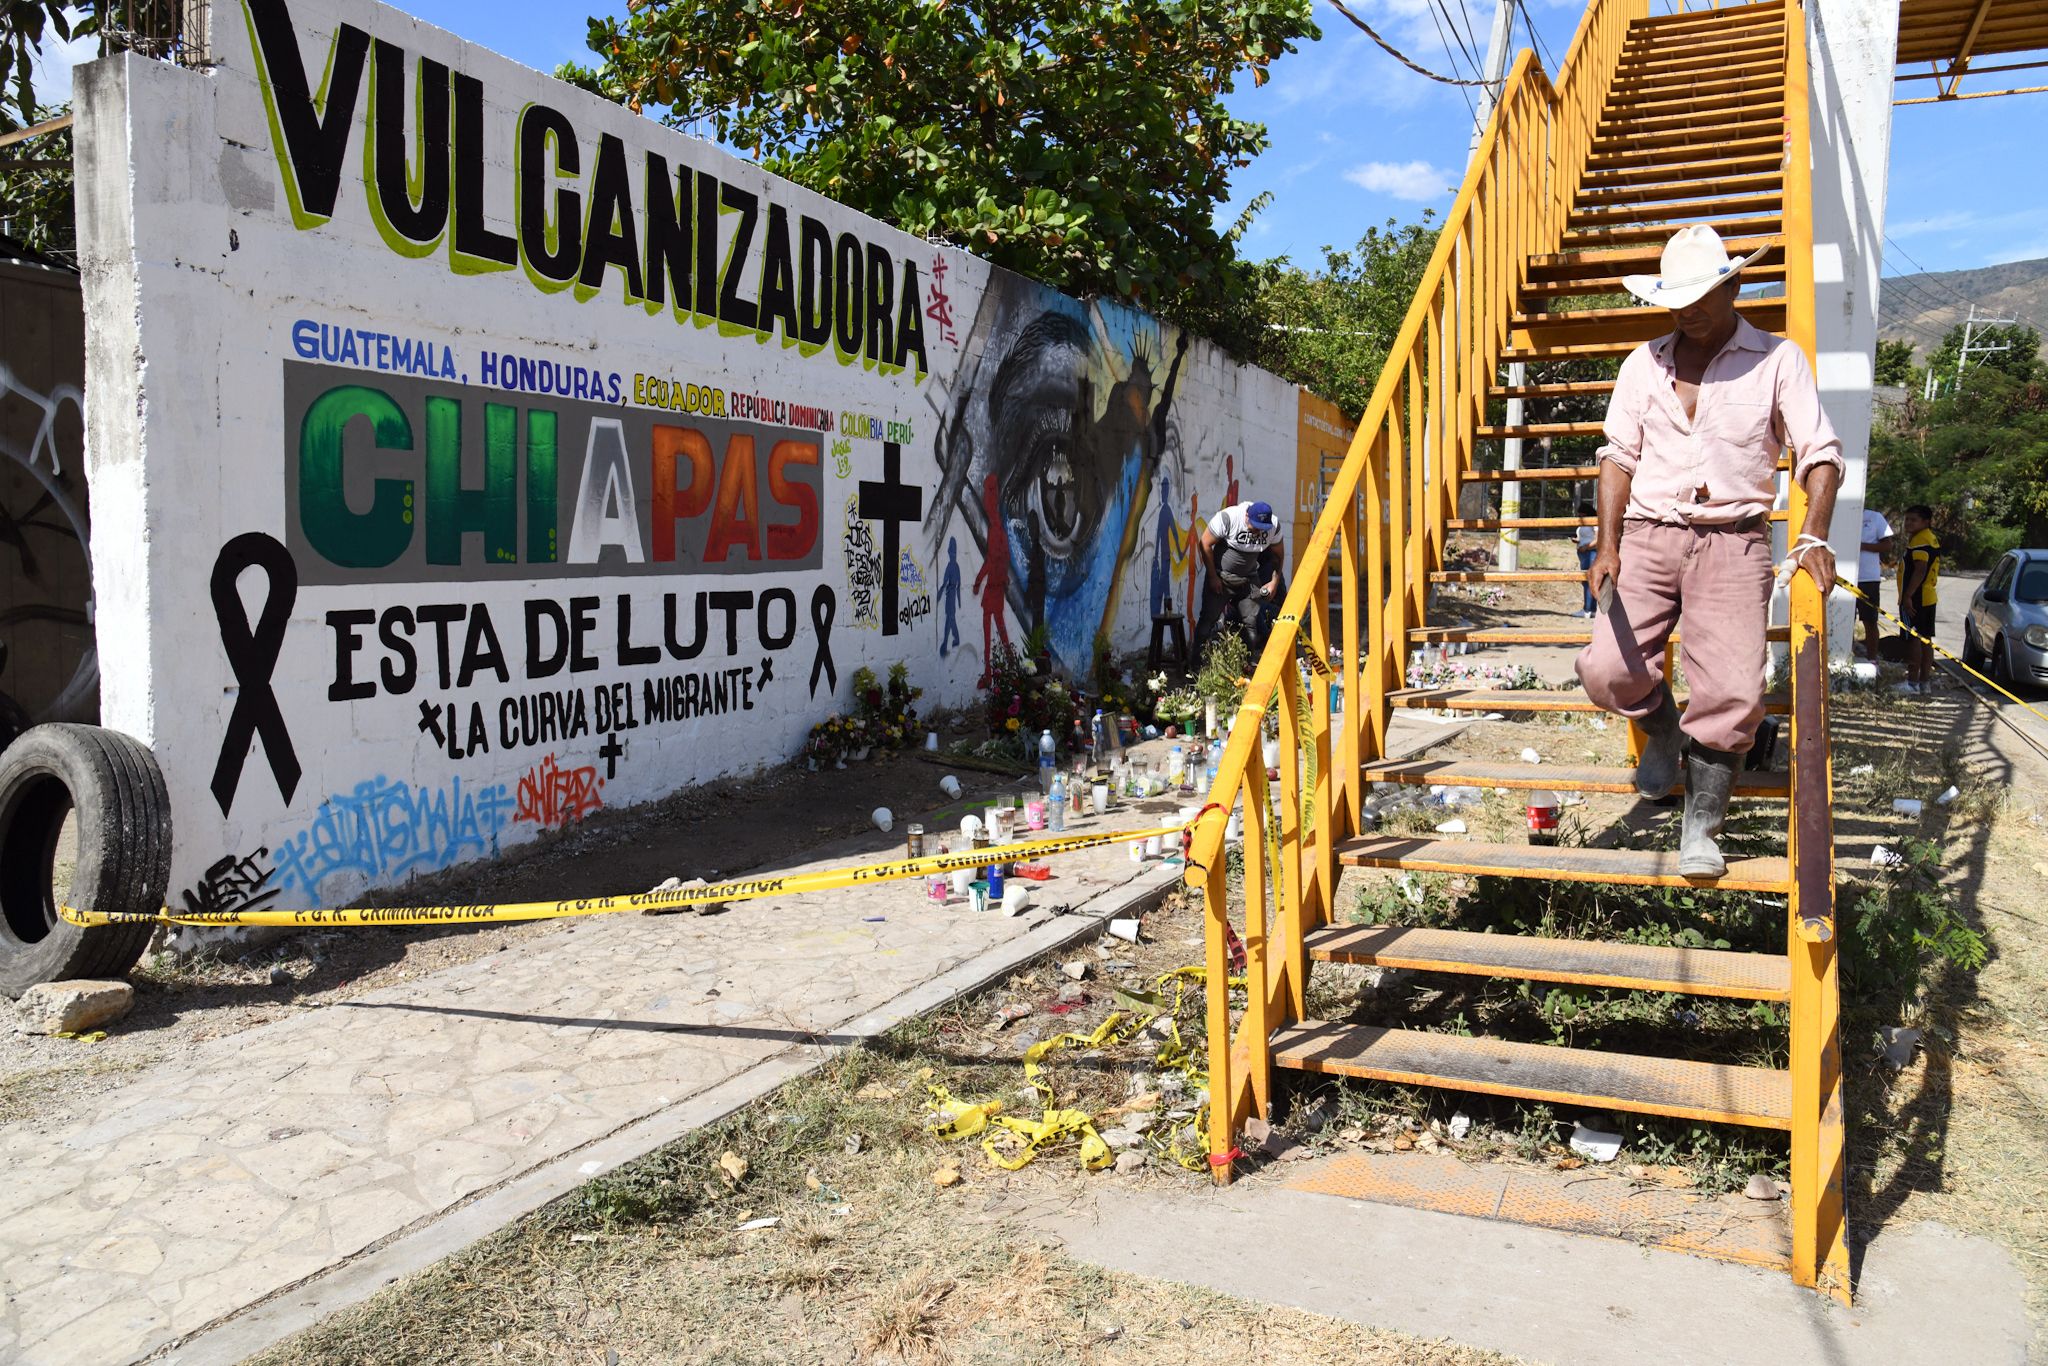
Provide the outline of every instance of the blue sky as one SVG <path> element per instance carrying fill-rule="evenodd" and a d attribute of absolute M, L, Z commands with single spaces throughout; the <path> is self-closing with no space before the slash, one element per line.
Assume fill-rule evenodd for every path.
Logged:
<path fill-rule="evenodd" d="M 1448 208 L 1466 160 L 1472 124 L 1465 93 L 1412 74 L 1389 58 L 1331 8 L 1320 5 L 1321 40 L 1279 60 L 1266 87 L 1240 90 L 1230 101 L 1236 113 L 1269 125 L 1270 150 L 1235 178 L 1233 208 L 1268 189 L 1274 199 L 1255 222 L 1246 247 L 1255 256 L 1287 255 L 1301 264 L 1318 262 L 1322 244 L 1350 245 L 1369 227 Z M 1885 274 L 1959 269 L 2048 256 L 2048 188 L 2038 170 L 2048 134 L 2048 94 L 1895 109 Z M 423 19 L 540 69 L 587 56 L 580 6 L 509 6 L 501 0 L 412 0 L 406 7 Z M 1433 18 L 1428 0 L 1356 0 L 1352 7 L 1415 60 L 1438 72 L 1465 71 L 1466 55 Z M 1526 0 L 1528 13 L 1551 60 L 1562 59 L 1583 9 L 1582 0 Z M 1458 30 L 1482 56 L 1492 4 L 1447 0 L 1453 19 L 1466 4 Z M 1994 76 L 1977 78 L 1970 87 L 1995 88 Z M 1528 44 L 1527 28 L 1517 24 L 1517 47 Z"/>

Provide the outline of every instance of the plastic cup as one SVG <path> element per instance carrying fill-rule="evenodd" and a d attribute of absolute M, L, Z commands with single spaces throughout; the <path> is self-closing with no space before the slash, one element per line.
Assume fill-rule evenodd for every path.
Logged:
<path fill-rule="evenodd" d="M 1134 864 L 1141 864 L 1146 861 L 1148 840 L 1134 840 L 1129 842 L 1128 847 L 1130 859 Z"/>
<path fill-rule="evenodd" d="M 974 912 L 984 912 L 989 908 L 988 885 L 982 881 L 974 881 L 970 885 L 968 890 L 971 908 Z"/>
<path fill-rule="evenodd" d="M 1106 784 L 1098 783 L 1091 786 L 1091 798 L 1094 811 L 1097 816 L 1106 814 L 1109 808 L 1109 788 Z"/>
<path fill-rule="evenodd" d="M 973 879 L 971 871 L 966 869 L 954 870 L 950 875 L 952 891 L 955 895 L 966 896 Z"/>
<path fill-rule="evenodd" d="M 1163 837 L 1158 835 L 1149 836 L 1144 842 L 1145 853 L 1148 858 L 1157 858 L 1163 855 Z"/>

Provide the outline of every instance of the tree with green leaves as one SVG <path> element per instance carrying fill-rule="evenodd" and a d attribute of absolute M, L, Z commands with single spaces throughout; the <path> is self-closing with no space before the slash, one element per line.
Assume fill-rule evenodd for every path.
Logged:
<path fill-rule="evenodd" d="M 1325 246 L 1322 270 L 1306 272 L 1282 258 L 1260 266 L 1253 310 L 1263 322 L 1263 332 L 1250 351 L 1253 361 L 1311 388 L 1355 418 L 1363 413 L 1434 249 L 1438 231 L 1430 224 L 1435 214 L 1426 210 L 1422 222 L 1402 225 L 1389 218 L 1384 228 L 1370 228 L 1352 250 Z"/>
<path fill-rule="evenodd" d="M 1878 385 L 1900 387 L 1912 385 L 1914 378 L 1914 344 L 1905 340 L 1879 339 L 1875 355 L 1875 381 Z"/>
<path fill-rule="evenodd" d="M 2019 324 L 1972 327 L 1968 330 L 1969 356 L 1959 372 L 1966 376 L 1987 367 L 2023 381 L 2031 377 L 2036 369 L 2040 345 L 2040 335 L 2034 328 Z M 1936 351 L 1929 358 L 1928 367 L 1944 385 L 1957 378 L 1966 330 L 1962 324 L 1949 329 Z"/>
<path fill-rule="evenodd" d="M 1074 0 L 743 0 L 717 6 L 650 0 L 624 19 L 592 18 L 588 37 L 599 67 L 564 66 L 557 75 L 678 126 L 702 130 L 779 174 L 908 231 L 965 246 L 987 259 L 1067 292 L 1132 300 L 1229 345 L 1256 331 L 1243 304 L 1253 282 L 1237 248 L 1248 215 L 1219 229 L 1231 175 L 1267 146 L 1265 126 L 1232 116 L 1223 100 L 1243 78 L 1262 85 L 1274 60 L 1317 32 L 1310 0 L 1158 0 L 1133 5 Z"/>

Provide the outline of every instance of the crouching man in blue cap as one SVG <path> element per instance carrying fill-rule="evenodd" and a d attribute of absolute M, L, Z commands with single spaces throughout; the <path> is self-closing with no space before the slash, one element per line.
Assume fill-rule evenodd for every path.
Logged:
<path fill-rule="evenodd" d="M 1194 654 L 1198 661 L 1225 618 L 1246 636 L 1255 657 L 1263 650 L 1283 591 L 1283 559 L 1277 517 L 1270 503 L 1256 500 L 1224 508 L 1213 516 L 1196 540 L 1205 573 L 1205 589 L 1194 641 Z"/>

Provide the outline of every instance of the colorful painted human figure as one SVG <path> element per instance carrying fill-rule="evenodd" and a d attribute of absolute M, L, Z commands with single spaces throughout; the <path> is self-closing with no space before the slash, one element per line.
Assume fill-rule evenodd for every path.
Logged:
<path fill-rule="evenodd" d="M 1185 612 L 1190 633 L 1194 630 L 1198 617 L 1197 580 L 1201 567 L 1200 556 L 1194 553 L 1194 543 L 1197 530 L 1202 524 L 1199 514 L 1199 493 L 1191 494 L 1189 532 L 1184 538 L 1180 562 L 1184 567 L 1187 585 Z"/>
<path fill-rule="evenodd" d="M 961 590 L 961 575 L 957 560 L 957 539 L 949 536 L 947 549 L 948 561 L 939 585 L 939 597 L 943 615 L 942 636 L 938 646 L 941 659 L 947 656 L 949 642 L 956 647 L 961 641 L 957 624 L 957 612 Z"/>
<path fill-rule="evenodd" d="M 1172 517 L 1170 475 L 1163 469 L 1159 477 L 1159 511 L 1156 524 L 1155 551 L 1152 570 L 1150 611 L 1155 614 L 1173 612 L 1172 593 L 1178 569 L 1185 560 L 1189 536 L 1180 529 Z"/>
<path fill-rule="evenodd" d="M 1000 503 L 997 477 L 992 473 L 985 477 L 983 500 L 987 534 L 983 563 L 971 587 L 981 597 L 984 671 L 978 686 L 988 686 L 993 644 L 991 625 L 1006 647 L 1010 645 L 1005 615 L 1008 584 L 1011 569 L 1007 530 Z"/>
<path fill-rule="evenodd" d="M 1234 471 L 1234 456 L 1227 453 L 1225 458 L 1227 487 L 1225 496 L 1221 505 L 1226 508 L 1238 506 L 1240 492 L 1239 481 Z"/>

